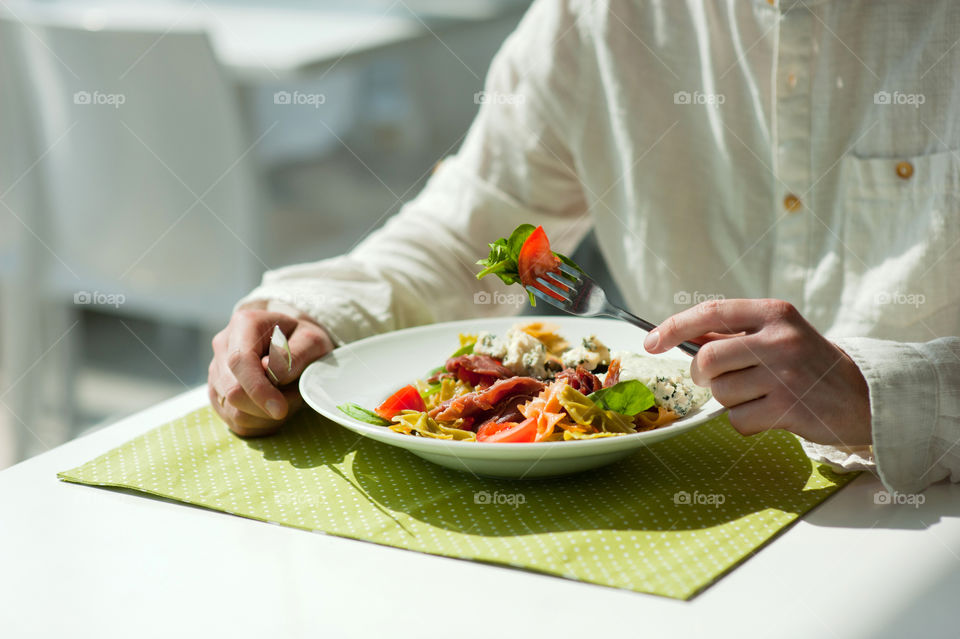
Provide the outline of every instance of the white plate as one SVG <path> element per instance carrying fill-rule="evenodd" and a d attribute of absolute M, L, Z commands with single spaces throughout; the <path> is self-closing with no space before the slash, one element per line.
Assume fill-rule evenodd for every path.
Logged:
<path fill-rule="evenodd" d="M 628 350 L 645 354 L 642 344 L 646 332 L 621 321 L 568 317 L 512 317 L 468 320 L 423 326 L 372 337 L 342 346 L 309 366 L 301 376 L 299 386 L 304 400 L 320 414 L 359 434 L 384 443 L 403 448 L 425 459 L 446 467 L 479 475 L 509 478 L 528 478 L 561 475 L 597 467 L 620 460 L 641 447 L 679 435 L 723 413 L 726 409 L 713 398 L 698 410 L 666 427 L 642 433 L 588 440 L 536 443 L 485 443 L 441 440 L 404 435 L 350 418 L 336 408 L 341 404 L 353 402 L 371 410 L 394 392 L 442 364 L 458 346 L 458 334 L 488 331 L 501 335 L 519 321 L 547 321 L 560 326 L 562 335 L 572 342 L 593 333 L 613 350 Z M 675 349 L 659 356 L 690 361 L 689 355 Z"/>

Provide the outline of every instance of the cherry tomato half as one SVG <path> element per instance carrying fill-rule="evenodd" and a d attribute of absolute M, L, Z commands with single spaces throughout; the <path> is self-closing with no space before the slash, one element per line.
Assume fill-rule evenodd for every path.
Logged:
<path fill-rule="evenodd" d="M 537 434 L 536 420 L 532 417 L 520 422 L 506 422 L 502 423 L 488 422 L 479 428 L 477 434 L 477 441 L 489 443 L 522 443 L 533 442 Z"/>
<path fill-rule="evenodd" d="M 387 420 L 391 419 L 398 413 L 403 410 L 425 411 L 425 406 L 424 401 L 419 392 L 413 385 L 407 385 L 399 390 L 384 401 L 381 405 L 376 408 L 374 412 L 381 417 Z"/>
<path fill-rule="evenodd" d="M 563 297 L 551 291 L 537 282 L 537 277 L 543 277 L 548 280 L 561 278 L 550 278 L 546 275 L 553 273 L 559 273 L 560 259 L 553 254 L 549 241 L 542 226 L 538 226 L 530 235 L 521 247 L 518 257 L 518 270 L 522 285 L 527 286 L 532 286 L 561 301 Z"/>

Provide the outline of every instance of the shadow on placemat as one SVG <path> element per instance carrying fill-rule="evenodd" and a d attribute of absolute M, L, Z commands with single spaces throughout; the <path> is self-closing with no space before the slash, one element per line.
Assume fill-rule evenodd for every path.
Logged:
<path fill-rule="evenodd" d="M 402 512 L 422 522 L 457 532 L 489 536 L 509 536 L 577 530 L 693 530 L 715 527 L 771 507 L 797 516 L 832 493 L 836 486 L 810 487 L 811 463 L 794 436 L 777 430 L 746 438 L 740 435 L 723 419 L 692 432 L 685 443 L 683 436 L 658 443 L 610 466 L 567 476 L 521 481 L 479 477 L 431 464 L 409 452 L 360 437 L 325 437 L 327 428 L 342 435 L 340 427 L 309 411 L 290 423 L 283 437 L 312 437 L 318 440 L 314 447 L 286 447 L 268 439 L 245 440 L 246 445 L 261 452 L 267 461 L 285 461 L 300 469 L 340 464 L 351 454 L 352 483 L 364 496 L 385 510 Z M 450 512 L 464 509 L 482 513 L 482 517 L 459 520 L 450 517 Z M 392 465 L 385 473 L 382 455 L 387 451 L 403 460 L 403 466 Z M 825 467 L 818 469 L 833 482 L 838 478 Z M 589 503 L 590 509 L 570 507 L 570 503 Z M 716 444 L 703 449 L 703 439 Z"/>
<path fill-rule="evenodd" d="M 480 478 L 434 465 L 404 450 L 364 438 L 304 409 L 275 436 L 245 440 L 235 437 L 208 406 L 159 427 L 79 467 L 59 474 L 64 480 L 95 485 L 126 488 L 263 521 L 422 552 L 521 568 L 591 583 L 685 599 L 693 597 L 854 476 L 839 476 L 807 459 L 794 436 L 778 430 L 747 438 L 736 433 L 725 419 L 714 420 L 683 435 L 658 443 L 608 467 L 553 479 L 515 481 Z"/>

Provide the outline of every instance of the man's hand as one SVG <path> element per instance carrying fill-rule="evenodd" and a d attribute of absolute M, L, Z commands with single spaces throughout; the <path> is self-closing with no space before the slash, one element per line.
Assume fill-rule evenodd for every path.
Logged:
<path fill-rule="evenodd" d="M 773 428 L 786 429 L 814 442 L 828 444 L 862 445 L 871 443 L 871 423 L 868 386 L 857 365 L 838 347 L 819 334 L 791 304 L 779 300 L 736 299 L 707 301 L 670 317 L 648 335 L 643 345 L 650 353 L 661 353 L 686 340 L 703 344 L 690 365 L 694 383 L 710 388 L 715 398 L 728 409 L 731 423 L 741 434 L 753 434 Z"/>
<path fill-rule="evenodd" d="M 301 406 L 302 402 L 296 382 L 306 366 L 331 350 L 333 345 L 325 330 L 316 324 L 280 313 L 258 310 L 241 310 L 233 315 L 227 327 L 215 336 L 212 342 L 214 355 L 208 371 L 208 390 L 212 407 L 236 434 L 243 436 L 259 436 L 271 434 Z M 288 338 L 292 359 L 292 369 L 279 376 L 279 388 L 268 379 L 266 371 L 271 334 L 276 324 Z"/>

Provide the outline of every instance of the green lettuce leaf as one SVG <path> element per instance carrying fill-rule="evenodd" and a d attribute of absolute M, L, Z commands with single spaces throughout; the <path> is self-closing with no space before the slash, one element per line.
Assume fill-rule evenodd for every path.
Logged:
<path fill-rule="evenodd" d="M 613 411 L 624 415 L 633 416 L 653 406 L 655 401 L 653 393 L 641 382 L 637 380 L 627 380 L 618 383 L 612 387 L 604 388 L 594 392 L 587 396 L 600 408 Z"/>

